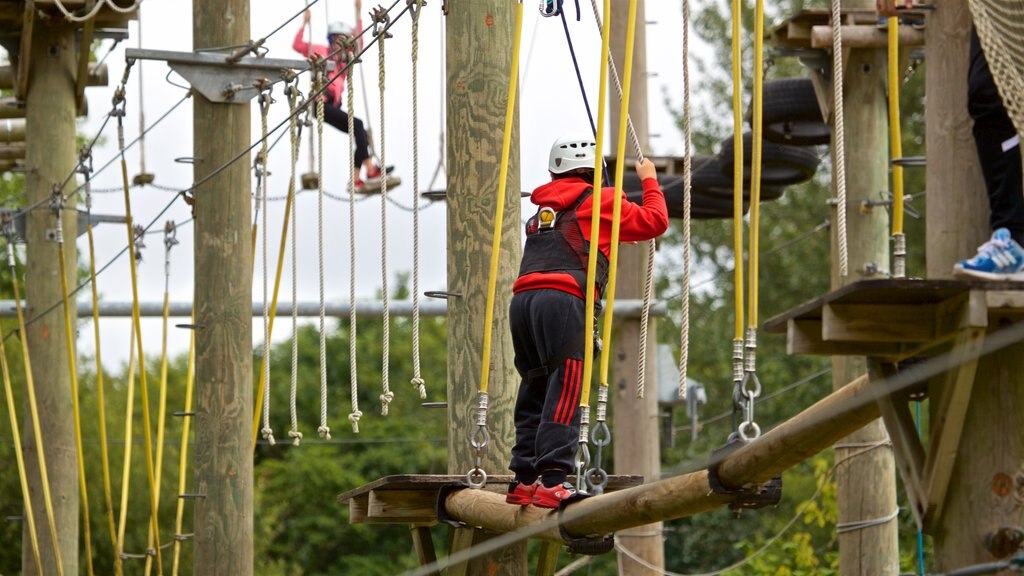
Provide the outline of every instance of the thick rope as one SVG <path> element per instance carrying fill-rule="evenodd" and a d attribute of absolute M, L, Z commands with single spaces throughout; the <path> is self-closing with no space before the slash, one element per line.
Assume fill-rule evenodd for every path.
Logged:
<path fill-rule="evenodd" d="M 318 154 L 317 162 L 318 186 L 318 264 L 319 286 L 319 350 L 320 372 L 320 424 L 318 428 L 318 435 L 324 439 L 330 439 L 330 429 L 327 424 L 327 370 L 326 347 L 326 319 L 324 277 L 324 227 L 323 223 L 324 213 L 323 174 L 323 141 L 324 101 L 322 97 L 317 96 L 315 101 L 316 111 L 317 144 Z M 318 94 L 321 86 L 323 75 L 323 65 L 318 63 L 313 93 Z"/>
<path fill-rule="evenodd" d="M 388 174 L 386 169 L 385 152 L 385 40 L 391 35 L 380 27 L 381 22 L 378 22 L 378 30 L 374 30 L 378 40 L 378 48 L 380 127 L 381 216 L 380 220 L 381 242 L 382 304 L 382 328 L 383 332 L 382 349 L 382 375 L 381 414 L 387 417 L 389 410 L 389 405 L 393 398 L 393 394 L 389 387 L 390 327 L 389 293 L 387 257 L 388 248 L 387 239 L 387 196 Z M 384 9 L 378 8 L 379 13 Z"/>
<path fill-rule="evenodd" d="M 102 9 L 105 5 L 104 0 L 98 0 L 86 14 L 82 16 L 77 16 L 66 8 L 61 0 L 54 0 L 54 3 L 67 21 L 75 23 L 82 23 L 93 19 Z"/>
<path fill-rule="evenodd" d="M 837 201 L 836 206 L 837 238 L 839 257 L 839 276 L 844 277 L 849 274 L 849 264 L 847 234 L 847 205 L 845 159 L 845 138 L 843 94 L 844 90 L 843 65 L 843 54 L 841 30 L 841 0 L 831 0 L 831 15 L 833 42 L 833 106 L 835 143 L 833 148 L 836 191 Z"/>
<path fill-rule="evenodd" d="M 261 123 L 262 143 L 259 159 L 262 169 L 262 186 L 257 185 L 257 197 L 256 201 L 262 208 L 262 281 L 263 317 L 263 356 L 261 364 L 261 374 L 263 381 L 263 426 L 261 433 L 264 439 L 272 446 L 276 443 L 270 423 L 270 357 L 271 347 L 268 241 L 268 224 L 267 217 L 268 209 L 266 195 L 268 188 L 269 173 L 268 164 L 267 119 L 272 100 L 271 95 L 272 86 L 262 91 L 259 97 Z"/>
<path fill-rule="evenodd" d="M 12 384 L 4 344 L 4 337 L 2 327 L 0 325 L 0 368 L 2 372 L 3 382 L 8 411 L 16 462 L 22 494 L 24 510 L 23 511 L 27 527 L 33 559 L 36 566 L 41 567 L 42 565 L 38 542 L 38 538 L 23 454 L 23 449 L 20 434 L 20 422 L 17 417 Z"/>
<path fill-rule="evenodd" d="M 297 205 L 291 209 L 291 299 L 292 303 L 291 316 L 291 355 L 289 401 L 290 426 L 289 435 L 294 446 L 300 446 L 303 435 L 298 429 L 297 406 L 298 371 L 298 330 L 297 307 L 297 280 L 298 276 L 297 255 Z M 285 89 L 289 104 L 290 170 L 288 189 L 289 193 L 289 207 L 293 204 L 296 191 L 296 169 L 300 144 L 299 131 L 295 113 L 298 95 L 296 84 Z M 288 222 L 286 213 L 286 227 Z M 282 259 L 284 255 L 282 250 Z"/>
<path fill-rule="evenodd" d="M 194 382 L 195 352 L 195 330 L 191 331 L 186 372 L 184 411 L 180 445 L 177 495 L 185 494 L 187 478 L 186 474 L 188 459 L 189 437 L 191 424 Z M 173 556 L 172 576 L 177 576 L 180 564 L 181 538 L 184 513 L 185 499 L 178 497 L 176 504 L 176 509 Z"/>
<path fill-rule="evenodd" d="M 349 234 L 350 256 L 350 308 L 349 353 L 350 375 L 350 396 L 351 410 L 348 417 L 354 433 L 359 433 L 358 425 L 362 415 L 359 409 L 358 390 L 357 348 L 356 265 L 355 202 L 355 182 L 356 176 L 354 142 L 354 90 L 352 89 L 353 71 L 350 65 L 347 70 L 347 77 L 349 85 L 347 92 L 347 107 L 349 123 L 349 141 L 348 145 L 349 159 L 349 166 L 353 167 L 350 172 L 349 187 L 349 213 L 350 219 Z"/>
<path fill-rule="evenodd" d="M 162 334 L 161 357 L 160 380 L 158 406 L 156 451 L 156 465 L 155 469 L 157 502 L 158 506 L 160 500 L 165 431 L 168 370 L 168 338 L 169 316 L 169 294 L 171 262 L 170 256 L 172 248 L 179 243 L 176 238 L 176 228 L 173 221 L 167 221 L 164 231 L 165 265 L 164 269 L 165 279 L 165 288 L 162 315 Z M 151 572 L 153 556 L 147 556 L 145 566 L 145 573 L 148 576 Z M 154 546 L 151 528 L 147 537 L 148 547 Z"/>
<path fill-rule="evenodd" d="M 11 274 L 15 305 L 18 322 L 19 339 L 21 343 L 25 373 L 26 389 L 33 432 L 33 436 L 38 453 L 38 465 L 53 554 L 59 576 L 63 576 L 64 572 L 48 476 L 44 445 L 32 371 L 25 320 L 21 302 L 19 285 L 12 236 L 8 234 L 7 241 L 8 262 Z"/>
<path fill-rule="evenodd" d="M 87 572 L 89 576 L 93 575 L 91 522 L 90 517 L 85 465 L 85 456 L 82 444 L 81 422 L 76 361 L 76 350 L 74 342 L 75 329 L 72 325 L 72 315 L 70 301 L 63 231 L 63 206 L 64 200 L 58 189 L 54 196 L 55 231 L 62 291 L 62 300 L 64 321 L 66 353 L 68 365 L 72 403 L 75 441 L 77 454 L 77 467 L 85 544 L 85 553 Z"/>
<path fill-rule="evenodd" d="M 419 18 L 424 0 L 413 0 L 415 8 L 412 23 L 412 46 L 411 50 L 412 70 L 413 156 L 413 238 L 412 333 L 413 376 L 410 383 L 417 389 L 421 400 L 425 400 L 427 396 L 424 380 L 421 375 L 420 340 L 420 320 L 419 299 L 420 285 L 419 271 L 420 267 L 419 250 L 420 205 L 418 199 L 420 190 L 419 179 L 419 132 L 418 109 L 418 72 Z"/>
<path fill-rule="evenodd" d="M 692 200 L 691 196 L 692 170 L 692 142 L 690 97 L 689 44 L 690 9 L 688 0 L 684 0 L 683 5 L 682 57 L 683 65 L 683 89 L 684 93 L 683 108 L 684 154 L 684 176 L 683 247 L 684 271 L 682 280 L 679 371 L 678 398 L 685 399 L 687 394 L 687 384 L 689 328 L 690 289 L 691 267 L 691 216 Z"/>

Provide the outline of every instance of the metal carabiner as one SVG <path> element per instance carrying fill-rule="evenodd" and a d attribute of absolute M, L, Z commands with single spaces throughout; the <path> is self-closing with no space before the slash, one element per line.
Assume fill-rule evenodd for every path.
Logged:
<path fill-rule="evenodd" d="M 562 11 L 562 0 L 541 0 L 539 8 L 540 14 L 545 17 L 550 17 L 559 16 Z"/>

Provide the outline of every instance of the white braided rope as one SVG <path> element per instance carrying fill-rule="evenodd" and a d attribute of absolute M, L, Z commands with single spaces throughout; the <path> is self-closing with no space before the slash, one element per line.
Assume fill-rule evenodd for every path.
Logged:
<path fill-rule="evenodd" d="M 97 1 L 96 3 L 88 13 L 83 16 L 76 16 L 66 8 L 60 0 L 54 0 L 55 4 L 66 20 L 75 23 L 81 23 L 90 20 L 95 17 L 104 6 L 105 4 L 103 0 Z M 137 3 L 133 9 L 133 10 L 137 7 Z"/>
<path fill-rule="evenodd" d="M 359 433 L 359 422 L 363 412 L 359 411 L 356 329 L 356 269 L 355 260 L 356 250 L 355 219 L 355 181 L 358 169 L 355 165 L 354 134 L 354 96 L 352 67 L 350 63 L 346 76 L 349 84 L 347 95 L 347 104 L 349 137 L 348 148 L 350 172 L 349 186 L 349 208 L 350 224 L 349 228 L 350 258 L 350 322 L 349 341 L 350 385 L 351 411 L 348 417 L 354 433 Z"/>
<path fill-rule="evenodd" d="M 317 139 L 318 211 L 318 264 L 319 286 L 319 342 L 320 380 L 320 424 L 318 428 L 318 435 L 324 439 L 330 439 L 330 429 L 327 423 L 327 385 L 325 299 L 324 276 L 324 228 L 323 219 L 324 213 L 323 170 L 323 141 L 324 101 L 322 97 L 317 97 L 316 101 L 317 131 Z M 323 81 L 323 67 L 319 66 L 316 75 L 316 93 Z"/>
<path fill-rule="evenodd" d="M 270 348 L 271 350 L 269 320 L 270 310 L 269 306 L 268 231 L 267 202 L 268 180 L 269 174 L 267 158 L 269 153 L 267 139 L 269 106 L 272 102 L 269 89 L 260 95 L 261 101 L 261 132 L 263 136 L 259 161 L 262 172 L 262 176 L 257 185 L 257 202 L 262 208 L 262 270 L 263 324 L 264 340 L 262 361 L 264 382 L 263 415 L 263 427 L 261 431 L 263 438 L 272 446 L 276 444 L 270 424 Z"/>
<path fill-rule="evenodd" d="M 142 0 L 136 0 L 131 6 L 125 7 L 121 7 L 116 4 L 113 0 L 106 0 L 106 5 L 112 10 L 119 13 L 124 14 L 129 14 L 134 12 L 138 9 L 142 2 Z"/>
<path fill-rule="evenodd" d="M 378 37 L 379 94 L 380 106 L 380 133 L 381 213 L 380 225 L 381 233 L 382 306 L 383 339 L 382 346 L 382 375 L 381 414 L 387 417 L 389 410 L 389 405 L 393 398 L 393 394 L 389 388 L 390 323 L 387 254 L 387 192 L 388 176 L 386 168 L 385 152 L 385 41 L 388 35 L 387 31 L 382 31 Z"/>
<path fill-rule="evenodd" d="M 421 400 L 425 400 L 427 396 L 424 380 L 421 375 L 420 340 L 419 281 L 419 203 L 418 199 L 419 189 L 419 134 L 418 111 L 418 31 L 419 15 L 423 5 L 422 0 L 416 0 L 416 9 L 412 23 L 412 46 L 411 50 L 412 70 L 413 158 L 413 273 L 412 298 L 412 339 L 413 373 L 411 384 L 417 389 Z"/>
<path fill-rule="evenodd" d="M 291 295 L 292 302 L 291 319 L 292 332 L 289 401 L 290 425 L 289 436 L 295 446 L 300 446 L 303 435 L 298 429 L 297 406 L 298 371 L 298 346 L 297 283 L 298 270 L 297 263 L 297 205 L 295 201 L 296 181 L 296 169 L 300 144 L 295 113 L 297 96 L 293 90 L 289 95 L 289 114 L 290 156 L 291 162 L 290 169 L 289 192 L 292 201 L 291 208 Z M 298 89 L 296 84 L 293 89 Z"/>
<path fill-rule="evenodd" d="M 685 399 L 687 394 L 690 288 L 691 254 L 691 191 L 692 171 L 690 87 L 689 60 L 689 33 L 690 17 L 689 0 L 683 0 L 683 34 L 682 38 L 683 82 L 684 100 L 683 104 L 684 142 L 683 247 L 684 271 L 682 283 L 680 335 L 679 374 L 678 398 Z"/>
<path fill-rule="evenodd" d="M 840 278 L 848 275 L 848 248 L 846 223 L 847 217 L 845 158 L 845 138 L 843 92 L 843 57 L 841 31 L 841 0 L 831 0 L 831 14 L 833 41 L 833 60 L 834 132 L 835 136 L 834 153 L 834 164 L 837 200 L 837 236 Z"/>

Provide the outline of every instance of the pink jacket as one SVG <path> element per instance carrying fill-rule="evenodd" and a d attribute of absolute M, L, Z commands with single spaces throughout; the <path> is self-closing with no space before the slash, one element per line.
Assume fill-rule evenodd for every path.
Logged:
<path fill-rule="evenodd" d="M 344 64 L 339 64 L 336 59 L 335 71 L 328 73 L 328 78 L 338 76 L 327 86 L 326 93 L 328 104 L 332 104 L 337 106 L 341 104 L 341 96 L 344 90 L 345 78 L 345 73 L 338 74 Z M 322 57 L 326 58 L 330 52 L 329 46 L 309 43 L 303 40 L 305 26 L 298 30 L 293 43 L 293 49 L 297 52 L 308 58 L 311 54 L 316 54 Z"/>

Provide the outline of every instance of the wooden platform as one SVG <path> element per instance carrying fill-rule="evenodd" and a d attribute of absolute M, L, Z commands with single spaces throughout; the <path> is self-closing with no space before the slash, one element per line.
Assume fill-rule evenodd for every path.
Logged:
<path fill-rule="evenodd" d="M 363 486 L 343 493 L 336 497 L 338 501 L 349 506 L 349 520 L 351 524 L 398 524 L 431 525 L 437 523 L 437 498 L 441 488 L 466 481 L 463 475 L 393 475 L 381 478 Z M 643 484 L 643 477 L 637 475 L 609 476 L 607 492 Z M 505 492 L 513 478 L 511 475 L 488 476 L 484 491 Z"/>
<path fill-rule="evenodd" d="M 870 356 L 891 362 L 926 353 L 936 347 L 952 342 L 964 328 L 986 328 L 1003 320 L 1024 319 L 1024 283 L 943 280 L 882 279 L 855 282 L 768 320 L 763 324 L 766 332 L 787 334 L 787 349 L 790 354 Z"/>

